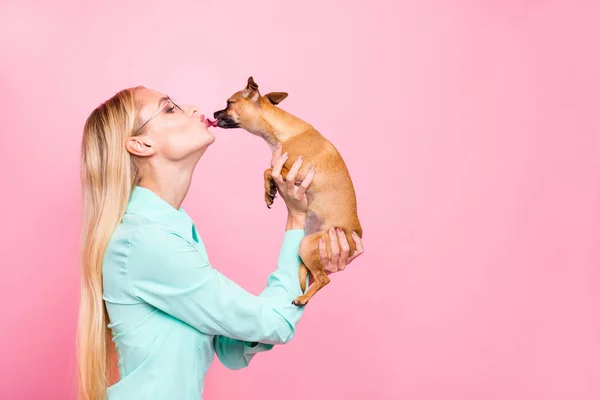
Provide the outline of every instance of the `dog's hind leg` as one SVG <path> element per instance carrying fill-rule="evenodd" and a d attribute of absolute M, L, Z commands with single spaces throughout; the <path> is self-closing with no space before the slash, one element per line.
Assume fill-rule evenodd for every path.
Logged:
<path fill-rule="evenodd" d="M 311 298 L 321 289 L 331 281 L 323 269 L 321 262 L 318 245 L 319 239 L 325 235 L 325 231 L 320 231 L 307 236 L 304 240 L 308 241 L 306 248 L 309 250 L 305 250 L 301 249 L 299 254 L 306 268 L 312 276 L 314 281 L 305 293 L 294 300 L 293 304 L 297 306 L 305 306 Z"/>
<path fill-rule="evenodd" d="M 303 293 L 305 292 L 307 284 L 307 278 L 309 274 L 309 271 L 307 267 L 302 263 L 299 268 L 299 274 L 300 286 Z"/>

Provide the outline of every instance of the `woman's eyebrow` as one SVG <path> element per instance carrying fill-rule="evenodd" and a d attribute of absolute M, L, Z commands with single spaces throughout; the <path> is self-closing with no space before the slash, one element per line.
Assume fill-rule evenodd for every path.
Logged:
<path fill-rule="evenodd" d="M 163 97 L 159 100 L 157 109 L 161 107 L 162 103 L 166 101 L 168 101 L 171 99 L 167 96 Z"/>

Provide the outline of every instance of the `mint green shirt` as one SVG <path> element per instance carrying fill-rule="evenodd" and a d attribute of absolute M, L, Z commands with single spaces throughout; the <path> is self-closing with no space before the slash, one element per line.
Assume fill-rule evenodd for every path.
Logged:
<path fill-rule="evenodd" d="M 305 230 L 289 230 L 284 233 L 276 268 L 268 277 L 266 287 L 258 296 L 250 293 L 222 274 L 211 265 L 204 245 L 191 219 L 181 207 L 178 211 L 150 190 L 138 186 L 134 188 L 123 219 L 112 236 L 103 261 L 103 296 L 108 312 L 114 341 L 118 352 L 120 381 L 108 388 L 107 400 L 202 399 L 205 375 L 216 353 L 220 361 L 230 369 L 245 368 L 257 353 L 270 350 L 276 344 L 282 344 L 291 340 L 304 309 L 293 305 L 292 300 L 302 294 L 298 278 L 299 260 L 298 249 Z M 235 240 L 240 240 L 234 236 L 231 240 L 235 249 Z"/>

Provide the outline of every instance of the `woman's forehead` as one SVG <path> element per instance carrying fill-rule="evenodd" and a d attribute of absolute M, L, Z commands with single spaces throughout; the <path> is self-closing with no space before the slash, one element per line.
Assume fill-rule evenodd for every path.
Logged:
<path fill-rule="evenodd" d="M 142 119 L 147 119 L 151 117 L 157 111 L 160 102 L 166 95 L 158 91 L 150 89 L 142 88 L 137 90 L 135 96 L 137 101 L 141 106 L 140 113 Z"/>
<path fill-rule="evenodd" d="M 145 107 L 146 105 L 153 106 L 157 106 L 159 100 L 167 95 L 158 91 L 152 89 L 142 88 L 136 92 L 136 97 Z"/>

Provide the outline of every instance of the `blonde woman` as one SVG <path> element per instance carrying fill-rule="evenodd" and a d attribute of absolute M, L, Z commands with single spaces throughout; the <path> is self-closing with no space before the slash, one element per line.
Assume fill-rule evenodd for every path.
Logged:
<path fill-rule="evenodd" d="M 305 192 L 314 175 L 314 171 L 309 172 L 300 186 L 293 185 L 300 163 L 293 167 L 286 183 L 279 174 L 286 157 L 277 146 L 271 163 L 278 190 L 287 207 L 288 215 L 276 268 L 269 276 L 264 291 L 258 296 L 251 294 L 213 268 L 194 223 L 180 206 L 188 191 L 195 166 L 214 138 L 203 115 L 193 106 L 180 107 L 164 94 L 142 87 L 122 90 L 92 112 L 85 124 L 82 145 L 82 177 L 84 220 L 82 235 L 82 278 L 78 338 L 79 398 L 87 400 L 186 399 L 202 399 L 205 374 L 216 353 L 223 364 L 232 370 L 246 367 L 254 355 L 291 340 L 304 308 L 293 305 L 292 300 L 302 293 L 298 277 L 300 261 L 298 254 L 302 241 L 308 203 Z M 357 251 L 349 256 L 346 237 L 331 230 L 332 250 L 329 258 L 322 247 L 322 261 L 328 274 L 339 271 L 364 251 L 359 237 L 355 236 Z"/>

